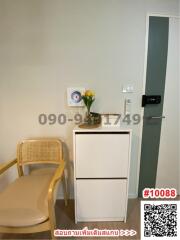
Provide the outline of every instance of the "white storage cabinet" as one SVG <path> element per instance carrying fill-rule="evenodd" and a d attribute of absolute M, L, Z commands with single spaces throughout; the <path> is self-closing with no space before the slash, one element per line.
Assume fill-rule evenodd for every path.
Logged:
<path fill-rule="evenodd" d="M 129 171 L 131 142 L 131 130 L 124 130 L 115 128 L 109 129 L 111 128 L 83 129 L 77 128 L 73 130 L 74 152 L 74 177 L 75 199 L 75 222 L 98 221 L 126 221 L 128 196 Z"/>

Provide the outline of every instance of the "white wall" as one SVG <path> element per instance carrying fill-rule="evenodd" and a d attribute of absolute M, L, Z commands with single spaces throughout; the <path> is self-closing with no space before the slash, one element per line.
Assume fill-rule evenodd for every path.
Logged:
<path fill-rule="evenodd" d="M 47 126 L 41 126 L 38 122 L 38 114 L 43 113 L 66 113 L 71 116 L 76 111 L 66 106 L 66 88 L 70 86 L 83 86 L 95 90 L 97 97 L 94 107 L 94 111 L 107 112 L 123 112 L 124 96 L 121 92 L 122 84 L 131 82 L 134 86 L 135 92 L 129 96 L 133 99 L 132 113 L 140 113 L 140 108 L 143 76 L 145 41 L 145 22 L 147 12 L 154 12 L 177 15 L 178 7 L 178 0 L 77 0 L 0 0 L 0 119 L 0 163 L 14 157 L 17 142 L 24 138 L 40 136 L 60 136 L 65 142 L 69 151 L 70 167 L 72 171 L 72 132 L 73 124 Z M 139 126 L 133 126 L 133 136 L 129 194 L 134 197 L 137 193 L 138 167 Z M 9 180 L 13 174 L 0 178 L 1 183 Z M 73 184 L 71 180 L 71 193 Z"/>

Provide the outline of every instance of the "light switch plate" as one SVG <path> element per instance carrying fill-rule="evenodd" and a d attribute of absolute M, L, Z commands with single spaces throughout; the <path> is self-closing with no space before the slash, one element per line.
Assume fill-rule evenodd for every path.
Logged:
<path fill-rule="evenodd" d="M 131 114 L 131 110 L 132 100 L 128 98 L 126 99 L 125 100 L 124 113 L 126 115 L 130 115 Z"/>

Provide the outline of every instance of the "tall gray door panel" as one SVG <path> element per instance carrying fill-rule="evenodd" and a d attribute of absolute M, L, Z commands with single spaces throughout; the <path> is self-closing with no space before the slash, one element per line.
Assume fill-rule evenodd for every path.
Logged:
<path fill-rule="evenodd" d="M 143 132 L 142 137 L 141 158 L 140 167 L 139 188 L 138 193 L 140 197 L 144 188 L 155 188 L 159 148 L 161 128 L 161 124 L 163 120 L 162 116 L 163 108 L 163 103 L 165 86 L 166 70 L 167 62 L 168 42 L 169 22 L 169 18 L 163 17 L 149 17 L 149 27 L 148 50 L 146 79 L 145 96 L 152 96 L 156 95 L 161 96 L 161 102 L 156 104 L 148 104 L 144 106 Z"/>

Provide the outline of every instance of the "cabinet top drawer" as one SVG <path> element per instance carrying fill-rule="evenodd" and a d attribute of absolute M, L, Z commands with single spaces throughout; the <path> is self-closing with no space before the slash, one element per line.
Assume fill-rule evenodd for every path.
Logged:
<path fill-rule="evenodd" d="M 106 134 L 101 134 L 93 132 L 93 134 L 75 134 L 74 143 L 74 147 L 75 169 L 76 167 L 75 176 L 77 178 L 127 178 L 128 176 L 129 163 L 130 143 L 130 136 L 128 133 L 124 134 L 116 134 L 109 132 Z"/>

